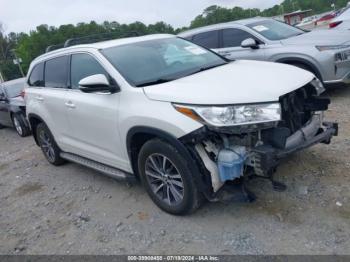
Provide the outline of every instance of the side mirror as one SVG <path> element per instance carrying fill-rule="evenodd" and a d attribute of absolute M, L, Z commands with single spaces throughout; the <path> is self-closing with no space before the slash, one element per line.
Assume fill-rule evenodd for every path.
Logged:
<path fill-rule="evenodd" d="M 87 93 L 100 92 L 109 92 L 114 93 L 118 91 L 119 90 L 117 86 L 113 85 L 111 85 L 107 78 L 104 74 L 96 74 L 84 78 L 79 81 L 79 89 L 83 92 Z"/>
<path fill-rule="evenodd" d="M 259 43 L 258 45 L 257 41 L 252 38 L 249 38 L 247 39 L 243 41 L 242 40 L 241 47 L 243 48 L 247 48 L 258 49 L 259 47 Z"/>

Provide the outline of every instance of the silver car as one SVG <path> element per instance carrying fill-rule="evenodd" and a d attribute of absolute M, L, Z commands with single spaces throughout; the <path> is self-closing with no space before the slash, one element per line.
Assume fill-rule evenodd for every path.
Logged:
<path fill-rule="evenodd" d="M 253 18 L 243 20 L 213 25 L 196 29 L 181 33 L 179 36 L 210 49 L 231 60 L 238 59 L 262 60 L 267 61 L 284 63 L 294 65 L 314 73 L 325 85 L 350 84 L 350 32 L 339 30 L 320 30 L 307 32 L 270 18 Z"/>

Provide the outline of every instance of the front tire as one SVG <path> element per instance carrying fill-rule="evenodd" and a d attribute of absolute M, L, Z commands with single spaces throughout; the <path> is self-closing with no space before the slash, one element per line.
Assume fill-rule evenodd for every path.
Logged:
<path fill-rule="evenodd" d="M 24 137 L 29 136 L 30 134 L 30 130 L 28 126 L 25 123 L 23 119 L 23 115 L 22 115 L 18 113 L 12 115 L 12 121 L 16 131 L 19 136 Z"/>
<path fill-rule="evenodd" d="M 36 135 L 38 142 L 38 143 L 44 154 L 44 155 L 50 164 L 57 166 L 61 165 L 65 163 L 65 160 L 60 157 L 61 150 L 60 150 L 55 141 L 53 136 L 48 128 L 44 123 L 41 123 L 37 125 L 36 130 Z"/>
<path fill-rule="evenodd" d="M 150 197 L 157 206 L 168 213 L 176 215 L 182 215 L 190 213 L 196 210 L 201 205 L 201 196 L 195 183 L 193 175 L 190 170 L 188 160 L 183 157 L 173 146 L 159 139 L 154 139 L 145 143 L 139 152 L 138 164 L 141 181 Z"/>

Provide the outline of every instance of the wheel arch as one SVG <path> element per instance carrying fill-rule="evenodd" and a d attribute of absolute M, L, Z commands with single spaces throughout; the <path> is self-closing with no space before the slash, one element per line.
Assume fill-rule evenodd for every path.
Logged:
<path fill-rule="evenodd" d="M 309 68 L 316 76 L 317 77 L 322 81 L 322 77 L 321 73 L 315 64 L 306 59 L 299 57 L 286 57 L 284 58 L 280 58 L 277 60 L 275 62 L 287 64 L 293 65 L 294 64 L 302 64 Z"/>
<path fill-rule="evenodd" d="M 179 153 L 191 162 L 197 164 L 189 164 L 189 168 L 194 176 L 195 180 L 198 182 L 200 191 L 205 190 L 206 186 L 203 182 L 201 178 L 200 170 L 198 166 L 197 160 L 193 158 L 191 154 L 184 144 L 178 139 L 174 136 L 164 131 L 153 127 L 143 126 L 137 126 L 130 129 L 127 134 L 126 142 L 129 159 L 135 176 L 139 177 L 137 161 L 138 159 L 138 154 L 142 146 L 148 141 L 155 138 L 159 138 L 167 142 L 176 148 Z"/>
<path fill-rule="evenodd" d="M 35 130 L 36 130 L 37 125 L 41 123 L 45 123 L 45 121 L 39 116 L 35 114 L 30 113 L 29 115 L 28 113 L 28 119 L 30 127 L 32 131 L 32 134 L 37 145 L 39 145 L 38 142 Z"/>
<path fill-rule="evenodd" d="M 162 130 L 153 127 L 143 126 L 137 126 L 130 129 L 127 134 L 126 141 L 127 150 L 129 158 L 134 174 L 138 177 L 138 171 L 137 160 L 138 154 L 142 146 L 148 141 L 155 138 L 159 138 L 169 143 L 174 146 L 177 150 L 181 151 L 185 151 L 186 149 L 183 144 L 172 135 Z"/>

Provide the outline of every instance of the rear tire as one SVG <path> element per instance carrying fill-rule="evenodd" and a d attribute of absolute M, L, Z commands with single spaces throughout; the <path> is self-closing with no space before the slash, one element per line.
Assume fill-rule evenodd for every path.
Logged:
<path fill-rule="evenodd" d="M 28 126 L 25 123 L 23 119 L 23 115 L 19 113 L 16 113 L 12 115 L 12 121 L 16 131 L 19 136 L 24 137 L 29 136 L 30 134 L 30 130 Z"/>
<path fill-rule="evenodd" d="M 157 206 L 166 212 L 176 215 L 184 215 L 192 212 L 199 208 L 202 198 L 200 193 L 194 180 L 193 174 L 189 168 L 189 160 L 184 158 L 172 145 L 159 139 L 154 139 L 145 143 L 139 153 L 138 164 L 141 181 L 150 197 Z"/>
<path fill-rule="evenodd" d="M 38 142 L 38 143 L 44 154 L 44 155 L 50 164 L 57 166 L 61 165 L 65 163 L 65 160 L 60 157 L 61 150 L 60 150 L 55 141 L 53 136 L 48 128 L 44 123 L 41 123 L 37 125 L 36 130 L 36 135 Z"/>
<path fill-rule="evenodd" d="M 0 124 L 0 129 L 2 129 L 6 128 L 6 127 Z"/>

